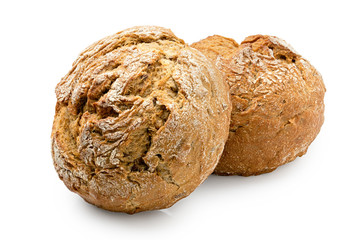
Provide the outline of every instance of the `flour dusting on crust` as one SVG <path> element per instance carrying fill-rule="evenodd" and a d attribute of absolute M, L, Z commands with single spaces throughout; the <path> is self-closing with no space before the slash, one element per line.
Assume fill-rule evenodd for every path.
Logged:
<path fill-rule="evenodd" d="M 212 173 L 219 159 L 228 135 L 231 108 L 227 85 L 222 80 L 222 76 L 208 59 L 198 51 L 189 47 L 169 30 L 157 27 L 146 26 L 128 29 L 98 41 L 82 52 L 70 71 L 57 86 L 56 91 L 58 101 L 52 135 L 54 165 L 60 177 L 69 189 L 77 193 L 87 201 L 105 209 L 131 213 L 168 207 L 188 195 Z"/>

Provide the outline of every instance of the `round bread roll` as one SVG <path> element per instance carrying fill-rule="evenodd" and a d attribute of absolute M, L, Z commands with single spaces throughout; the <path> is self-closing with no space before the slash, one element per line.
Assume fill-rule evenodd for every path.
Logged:
<path fill-rule="evenodd" d="M 229 90 L 217 68 L 200 52 L 186 45 L 169 30 L 158 27 L 147 26 L 131 28 L 105 38 L 95 43 L 82 52 L 69 72 L 56 87 L 57 103 L 52 132 L 52 155 L 56 171 L 67 187 L 90 203 L 107 210 L 134 213 L 147 210 L 167 208 L 188 195 L 212 173 L 220 157 L 228 135 L 231 110 Z"/>
<path fill-rule="evenodd" d="M 224 152 L 215 170 L 216 175 L 241 175 L 245 176 L 256 175 L 273 171 L 278 167 L 293 160 L 297 157 L 305 154 L 309 146 L 319 132 L 324 120 L 324 101 L 325 87 L 320 74 L 308 61 L 303 58 L 290 46 L 284 41 L 276 37 L 260 35 L 247 37 L 238 47 L 234 40 L 218 36 L 213 36 L 192 45 L 214 61 L 219 69 L 226 75 L 226 79 L 230 87 L 232 110 L 229 138 L 225 146 Z"/>

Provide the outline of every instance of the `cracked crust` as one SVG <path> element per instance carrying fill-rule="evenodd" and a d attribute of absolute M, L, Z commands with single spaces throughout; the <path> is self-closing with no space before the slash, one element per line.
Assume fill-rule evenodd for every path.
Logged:
<path fill-rule="evenodd" d="M 219 159 L 228 135 L 231 107 L 228 90 L 218 70 L 198 51 L 189 47 L 169 30 L 151 26 L 131 28 L 105 38 L 95 43 L 82 52 L 70 71 L 60 82 L 56 88 L 57 101 L 52 133 L 52 154 L 55 168 L 59 176 L 70 190 L 77 193 L 88 202 L 108 210 L 132 213 L 169 207 L 182 198 L 187 196 L 212 173 Z"/>
<path fill-rule="evenodd" d="M 225 38 L 219 43 L 219 38 L 205 41 L 203 40 L 193 45 L 214 61 L 219 69 L 225 74 L 230 89 L 232 104 L 232 111 L 229 138 L 225 146 L 224 152 L 215 170 L 216 175 L 255 175 L 273 171 L 278 167 L 306 153 L 307 149 L 319 132 L 324 120 L 324 101 L 325 87 L 320 74 L 308 61 L 304 59 L 289 45 L 284 41 L 276 37 L 260 35 L 254 35 L 246 38 L 238 48 L 229 47 L 224 51 L 218 51 L 218 55 L 208 54 L 207 46 L 224 45 Z"/>

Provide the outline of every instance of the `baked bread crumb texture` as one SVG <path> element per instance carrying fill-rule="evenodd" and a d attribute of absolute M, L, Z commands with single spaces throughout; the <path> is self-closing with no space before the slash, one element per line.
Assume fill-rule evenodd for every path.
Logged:
<path fill-rule="evenodd" d="M 167 29 L 153 26 L 141 26 L 127 29 L 96 42 L 82 52 L 66 76 L 61 79 L 56 88 L 57 102 L 51 137 L 53 163 L 60 178 L 70 190 L 80 195 L 85 201 L 107 210 L 131 213 L 170 207 L 179 200 L 187 196 L 212 173 L 223 175 L 254 175 L 272 171 L 278 167 L 306 153 L 308 147 L 317 135 L 324 120 L 324 97 L 325 89 L 321 76 L 312 65 L 282 40 L 276 37 L 259 35 L 248 37 L 240 45 L 232 39 L 214 35 L 189 46 Z"/>

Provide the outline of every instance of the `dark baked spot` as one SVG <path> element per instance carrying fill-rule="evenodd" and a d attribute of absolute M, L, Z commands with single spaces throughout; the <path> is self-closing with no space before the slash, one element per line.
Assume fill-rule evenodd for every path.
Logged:
<path fill-rule="evenodd" d="M 279 55 L 278 58 L 284 60 L 286 60 L 288 58 L 284 55 Z"/>
<path fill-rule="evenodd" d="M 84 107 L 87 102 L 87 99 L 86 95 L 83 95 L 79 100 L 77 103 L 76 108 L 77 112 L 76 113 L 82 112 L 81 111 Z"/>
<path fill-rule="evenodd" d="M 143 171 L 147 171 L 149 167 L 147 166 L 143 160 L 144 159 L 139 158 L 141 159 L 136 159 L 133 164 L 131 168 L 131 171 L 134 172 L 139 171 L 139 172 Z"/>

